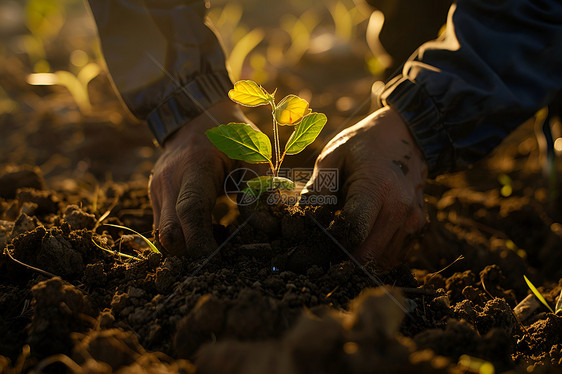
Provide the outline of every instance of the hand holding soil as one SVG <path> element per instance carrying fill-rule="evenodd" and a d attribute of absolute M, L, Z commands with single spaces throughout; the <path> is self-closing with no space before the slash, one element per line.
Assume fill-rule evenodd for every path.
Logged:
<path fill-rule="evenodd" d="M 236 119 L 247 120 L 233 103 L 223 102 L 216 105 L 181 129 L 165 143 L 162 154 L 156 163 L 150 183 L 150 193 L 154 214 L 154 226 L 159 234 L 159 239 L 165 250 L 175 255 L 185 255 L 196 257 L 209 253 L 216 245 L 213 238 L 211 227 L 212 219 L 211 214 L 217 196 L 222 193 L 225 176 L 235 168 L 236 161 L 228 158 L 209 142 L 204 132 L 215 125 L 216 121 Z"/>
<path fill-rule="evenodd" d="M 426 220 L 423 205 L 423 189 L 427 175 L 427 166 L 420 151 L 405 124 L 398 114 L 390 108 L 386 107 L 372 114 L 354 126 L 343 131 L 334 138 L 324 149 L 316 162 L 314 175 L 304 191 L 304 196 L 323 191 L 311 191 L 311 187 L 315 185 L 321 169 L 330 168 L 340 168 L 341 181 L 340 196 L 343 206 L 341 219 L 336 220 L 334 231 L 343 230 L 341 238 L 347 242 L 343 243 L 349 250 L 356 249 L 354 255 L 363 262 L 373 259 L 385 266 L 394 266 L 404 260 L 408 247 L 403 245 L 408 236 L 417 233 L 424 225 Z"/>

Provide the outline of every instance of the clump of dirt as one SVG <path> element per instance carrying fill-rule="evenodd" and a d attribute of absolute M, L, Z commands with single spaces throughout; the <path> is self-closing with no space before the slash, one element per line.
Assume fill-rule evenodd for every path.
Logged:
<path fill-rule="evenodd" d="M 2 221 L 0 237 L 9 252 L 0 257 L 2 332 L 11 342 L 0 347 L 6 369 L 22 361 L 25 368 L 44 367 L 54 371 L 74 365 L 104 372 L 138 368 L 171 372 L 262 372 L 274 366 L 279 373 L 310 372 L 364 372 L 374 365 L 387 371 L 452 372 L 462 368 L 462 358 L 467 355 L 491 362 L 499 370 L 511 370 L 519 363 L 559 364 L 560 358 L 560 317 L 536 310 L 523 326 L 514 317 L 512 309 L 529 292 L 518 283 L 510 284 L 511 275 L 501 267 L 507 262 L 513 270 L 509 247 L 497 246 L 476 256 L 484 236 L 464 248 L 465 259 L 456 262 L 442 271 L 430 266 L 412 271 L 405 265 L 383 272 L 374 262 L 360 268 L 342 252 L 335 233 L 329 233 L 333 212 L 317 207 L 268 206 L 260 210 L 260 219 L 254 220 L 243 214 L 230 226 L 215 225 L 216 238 L 222 249 L 210 258 L 193 261 L 152 253 L 141 240 L 119 229 L 98 223 L 101 213 L 111 211 L 107 223 L 126 224 L 141 232 L 152 219 L 145 188 L 134 185 L 107 185 L 99 192 L 97 211 L 88 211 L 87 199 L 23 186 L 2 206 L 19 207 L 16 219 Z M 414 252 L 427 251 L 428 259 L 433 253 L 426 243 L 454 229 L 450 220 L 437 231 L 430 232 Z M 452 207 L 448 204 L 429 205 L 438 217 Z M 140 261 L 129 260 L 111 251 L 138 256 Z M 559 286 L 546 295 L 552 302 Z M 457 243 L 467 240 L 458 229 Z M 487 263 L 481 267 L 469 267 L 467 263 Z"/>

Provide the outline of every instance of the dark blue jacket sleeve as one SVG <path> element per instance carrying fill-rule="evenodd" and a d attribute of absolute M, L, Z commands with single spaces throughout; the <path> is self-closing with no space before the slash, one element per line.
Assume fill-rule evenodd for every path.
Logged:
<path fill-rule="evenodd" d="M 550 103 L 562 86 L 562 0 L 458 0 L 449 11 L 446 33 L 442 38 L 422 45 L 404 65 L 401 73 L 389 81 L 381 95 L 381 102 L 395 108 L 406 122 L 424 155 L 432 176 L 464 168 L 485 156 L 515 128 L 531 117 L 536 111 Z"/>
<path fill-rule="evenodd" d="M 88 0 L 97 25 L 104 57 L 115 86 L 126 105 L 137 118 L 147 121 L 158 142 L 162 144 L 177 129 L 219 101 L 228 100 L 227 93 L 232 86 L 225 64 L 225 56 L 216 35 L 205 23 L 206 6 L 204 0 Z"/>

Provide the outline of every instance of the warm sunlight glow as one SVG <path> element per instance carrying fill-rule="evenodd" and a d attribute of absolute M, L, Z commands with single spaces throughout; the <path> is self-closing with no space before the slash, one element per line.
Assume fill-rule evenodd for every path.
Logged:
<path fill-rule="evenodd" d="M 562 152 L 562 137 L 558 138 L 557 138 L 554 143 L 554 148 L 556 152 Z"/>
<path fill-rule="evenodd" d="M 33 85 L 53 85 L 58 83 L 58 80 L 55 74 L 49 73 L 35 73 L 37 74 L 32 74 L 28 75 L 27 79 L 27 83 Z"/>

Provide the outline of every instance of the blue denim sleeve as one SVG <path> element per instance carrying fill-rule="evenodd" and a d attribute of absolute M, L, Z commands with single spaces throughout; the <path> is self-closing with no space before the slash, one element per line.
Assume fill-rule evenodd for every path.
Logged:
<path fill-rule="evenodd" d="M 558 91 L 562 89 L 562 2 L 558 0 L 458 0 L 449 11 L 446 32 L 440 39 L 423 44 L 403 66 L 401 73 L 388 82 L 380 97 L 382 103 L 390 106 L 398 111 L 406 122 L 423 153 L 428 164 L 431 176 L 462 169 L 482 158 L 501 142 L 511 131 L 528 119 L 538 110 L 551 102 Z"/>
<path fill-rule="evenodd" d="M 131 112 L 139 119 L 146 120 L 157 141 L 161 144 L 179 128 L 219 101 L 228 100 L 227 92 L 232 86 L 225 63 L 225 56 L 220 43 L 214 33 L 205 23 L 206 6 L 204 0 L 88 0 L 97 25 L 104 57 L 116 89 Z"/>

